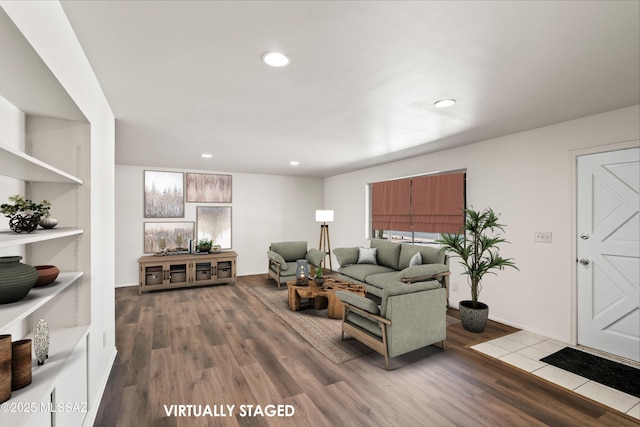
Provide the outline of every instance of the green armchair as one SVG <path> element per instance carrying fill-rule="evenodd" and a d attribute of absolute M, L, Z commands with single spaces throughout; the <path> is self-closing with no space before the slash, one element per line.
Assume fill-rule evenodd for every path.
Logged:
<path fill-rule="evenodd" d="M 389 359 L 433 344 L 439 343 L 443 349 L 446 338 L 446 291 L 438 280 L 399 284 L 391 288 L 384 289 L 380 307 L 371 299 L 346 291 L 337 291 L 336 295 L 345 306 L 342 328 L 342 339 L 345 340 L 345 333 L 384 356 L 386 369 L 389 370 Z"/>
<path fill-rule="evenodd" d="M 307 241 L 295 241 L 291 242 L 279 242 L 271 243 L 269 250 L 267 251 L 268 261 L 268 276 L 276 281 L 279 287 L 284 283 L 296 278 L 296 261 L 300 259 L 305 259 L 315 268 L 319 267 L 321 263 L 327 255 L 326 253 L 313 248 L 307 250 Z"/>

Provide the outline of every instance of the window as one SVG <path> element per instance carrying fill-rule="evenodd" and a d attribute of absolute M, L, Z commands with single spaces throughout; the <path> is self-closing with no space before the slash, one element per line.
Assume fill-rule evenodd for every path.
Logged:
<path fill-rule="evenodd" d="M 466 173 L 446 173 L 446 174 L 428 175 L 375 183 L 371 184 L 371 220 L 374 238 L 379 238 L 395 241 L 411 242 L 417 244 L 434 244 L 441 233 L 457 233 L 464 224 L 465 190 Z"/>

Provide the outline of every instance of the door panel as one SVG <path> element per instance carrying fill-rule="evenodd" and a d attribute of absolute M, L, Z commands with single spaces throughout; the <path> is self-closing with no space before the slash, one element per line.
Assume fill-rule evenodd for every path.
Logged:
<path fill-rule="evenodd" d="M 578 157 L 578 236 L 577 250 L 579 262 L 577 266 L 578 292 L 578 343 L 587 346 L 635 360 L 640 361 L 640 202 L 639 194 L 640 182 L 640 149 L 629 149 Z"/>

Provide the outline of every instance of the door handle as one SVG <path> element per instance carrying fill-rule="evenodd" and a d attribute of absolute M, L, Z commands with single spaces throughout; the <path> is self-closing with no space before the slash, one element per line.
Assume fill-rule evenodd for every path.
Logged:
<path fill-rule="evenodd" d="M 588 265 L 590 263 L 589 259 L 583 258 L 579 260 L 579 263 L 583 265 Z"/>

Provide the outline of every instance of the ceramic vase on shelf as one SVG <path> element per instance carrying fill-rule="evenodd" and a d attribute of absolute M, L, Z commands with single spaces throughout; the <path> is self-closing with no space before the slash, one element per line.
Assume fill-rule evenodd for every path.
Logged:
<path fill-rule="evenodd" d="M 23 299 L 29 292 L 38 279 L 38 271 L 32 266 L 21 263 L 22 256 L 6 256 L 0 258 L 0 304 L 12 303 Z"/>
<path fill-rule="evenodd" d="M 58 223 L 58 221 L 52 217 L 48 212 L 47 214 L 41 217 L 38 223 L 42 228 L 47 229 L 51 229 L 55 227 Z"/>
<path fill-rule="evenodd" d="M 49 352 L 49 330 L 47 322 L 43 319 L 39 319 L 36 324 L 34 331 L 34 350 L 37 361 L 38 366 L 43 365 L 48 358 Z"/>
<path fill-rule="evenodd" d="M 12 346 L 11 335 L 0 335 L 0 404 L 11 398 L 12 368 Z"/>
<path fill-rule="evenodd" d="M 28 339 L 23 339 L 12 343 L 12 359 L 11 363 L 12 369 L 12 390 L 15 391 L 23 388 L 32 383 L 32 340 Z"/>
<path fill-rule="evenodd" d="M 39 287 L 48 285 L 54 282 L 59 275 L 60 271 L 56 266 L 50 265 L 39 265 L 35 267 L 38 273 L 38 278 L 33 287 Z"/>

